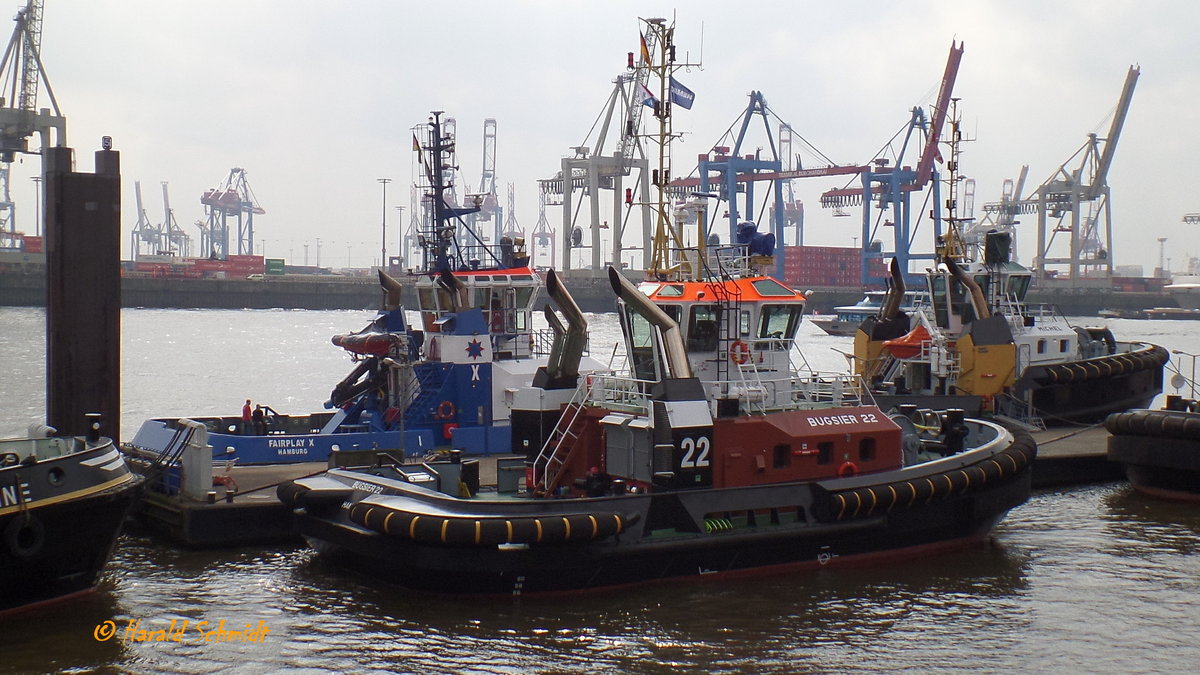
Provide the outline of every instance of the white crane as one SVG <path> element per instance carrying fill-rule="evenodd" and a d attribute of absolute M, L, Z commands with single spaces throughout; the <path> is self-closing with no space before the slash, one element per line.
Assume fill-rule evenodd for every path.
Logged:
<path fill-rule="evenodd" d="M 1113 271 L 1111 211 L 1109 207 L 1110 193 L 1107 177 L 1141 68 L 1130 66 L 1107 137 L 1101 138 L 1091 132 L 1083 145 L 1035 191 L 1038 206 L 1038 243 L 1034 267 L 1039 279 L 1045 278 L 1049 266 L 1067 266 L 1071 285 L 1080 285 L 1082 277 L 1091 277 L 1099 283 L 1106 283 Z M 1069 249 L 1066 255 L 1050 255 L 1055 237 L 1060 232 L 1069 234 Z M 1067 168 L 1077 157 L 1079 161 L 1075 168 Z"/>
<path fill-rule="evenodd" d="M 0 65 L 0 233 L 10 236 L 15 235 L 14 206 L 10 197 L 10 168 L 16 153 L 39 155 L 44 148 L 65 145 L 66 121 L 60 111 L 40 58 L 40 50 L 42 27 L 42 0 L 28 0 L 24 8 L 20 9 L 14 19 L 16 24 Z M 51 109 L 37 109 L 38 88 L 43 82 L 50 101 Z M 28 140 L 35 132 L 39 135 L 40 145 L 37 150 L 30 150 Z"/>

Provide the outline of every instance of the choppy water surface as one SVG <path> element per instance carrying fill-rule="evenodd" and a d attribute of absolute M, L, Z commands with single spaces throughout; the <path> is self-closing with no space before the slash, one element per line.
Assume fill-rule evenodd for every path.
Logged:
<path fill-rule="evenodd" d="M 231 551 L 183 552 L 136 534 L 124 535 L 100 591 L 74 604 L 0 622 L 0 671 L 260 672 L 381 671 L 425 673 L 744 672 L 769 673 L 917 670 L 1175 672 L 1200 663 L 1200 608 L 1195 601 L 1200 573 L 1200 509 L 1145 499 L 1119 483 L 1040 493 L 1010 514 L 988 545 L 932 558 L 867 568 L 828 568 L 802 575 L 660 584 L 585 594 L 485 600 L 417 594 L 331 567 L 304 548 L 248 548 Z M 334 333 L 360 329 L 371 317 L 362 312 L 315 312 L 126 310 L 123 314 L 123 437 L 130 437 L 145 416 L 235 412 L 247 396 L 283 411 L 315 410 L 350 364 L 327 340 Z M 0 307 L 0 436 L 17 433 L 43 410 L 42 312 Z M 1169 348 L 1200 352 L 1200 340 L 1185 322 L 1110 322 L 1120 338 L 1148 337 Z M 823 336 L 806 326 L 805 354 L 819 368 L 839 368 L 850 340 Z M 227 630 L 268 627 L 261 641 L 205 642 L 204 634 L 224 620 Z M 164 629 L 189 623 L 178 642 L 137 642 L 126 638 L 130 622 L 147 631 Z M 598 316 L 592 343 L 616 337 L 612 317 Z M 110 624 L 116 635 L 98 641 Z"/>

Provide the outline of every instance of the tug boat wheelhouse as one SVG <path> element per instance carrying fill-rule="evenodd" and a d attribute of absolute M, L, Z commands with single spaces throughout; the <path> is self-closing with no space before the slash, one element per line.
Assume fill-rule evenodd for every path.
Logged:
<path fill-rule="evenodd" d="M 684 242 L 678 230 L 668 235 L 662 191 L 652 277 L 638 287 L 609 266 L 625 341 L 628 371 L 580 373 L 579 364 L 588 323 L 555 273 L 547 274 L 547 289 L 566 322 L 547 308 L 547 319 L 556 336 L 549 360 L 515 397 L 511 444 L 526 457 L 498 463 L 495 491 L 480 485 L 476 460 L 404 463 L 381 453 L 369 467 L 341 468 L 279 486 L 279 497 L 295 509 L 298 529 L 323 555 L 406 585 L 443 592 L 512 593 L 601 587 L 657 579 L 834 565 L 864 557 L 915 555 L 984 538 L 1006 512 L 1029 498 L 1033 441 L 993 423 L 963 418 L 962 412 L 907 409 L 891 417 L 875 405 L 857 378 L 798 369 L 791 357 L 805 297 L 760 272 L 772 263 L 773 241 L 748 235 L 737 247 L 666 248 L 666 241 Z M 666 89 L 674 30 L 661 19 L 650 19 L 663 65 L 653 66 Z M 657 106 L 662 154 L 666 152 L 669 106 Z M 524 471 L 524 487 L 512 474 Z"/>

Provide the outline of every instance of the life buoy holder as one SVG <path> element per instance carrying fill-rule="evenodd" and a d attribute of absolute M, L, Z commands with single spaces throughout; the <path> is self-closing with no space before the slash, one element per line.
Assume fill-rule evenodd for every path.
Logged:
<path fill-rule="evenodd" d="M 859 469 L 855 463 L 851 461 L 845 461 L 838 469 L 837 474 L 840 478 L 856 476 L 859 472 Z"/>
<path fill-rule="evenodd" d="M 735 363 L 739 365 L 745 364 L 749 361 L 751 354 L 749 345 L 745 342 L 739 339 L 734 341 L 730 348 L 730 359 Z"/>
<path fill-rule="evenodd" d="M 437 409 L 437 417 L 444 420 L 453 419 L 456 413 L 456 405 L 451 401 L 445 400 L 440 403 Z"/>

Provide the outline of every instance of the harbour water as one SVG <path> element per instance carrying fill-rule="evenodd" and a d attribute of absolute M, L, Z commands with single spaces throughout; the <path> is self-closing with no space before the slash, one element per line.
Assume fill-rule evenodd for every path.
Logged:
<path fill-rule="evenodd" d="M 1144 672 L 1185 670 L 1200 661 L 1200 510 L 1143 498 L 1121 483 L 1042 491 L 1009 515 L 987 545 L 944 555 L 865 568 L 828 567 L 802 575 L 682 582 L 549 597 L 486 599 L 421 595 L 331 567 L 303 547 L 255 547 L 224 551 L 181 551 L 135 533 L 124 535 L 98 592 L 69 604 L 0 621 L 0 672 L 232 672 L 577 673 L 933 671 L 1026 672 Z M 179 310 L 123 310 L 122 438 L 130 438 L 145 417 L 235 413 L 247 397 L 287 413 L 316 410 L 351 365 L 328 338 L 366 325 L 370 312 Z M 38 309 L 0 308 L 0 436 L 18 435 L 44 411 L 44 313 Z M 1200 353 L 1200 336 L 1187 321 L 1107 321 L 1120 339 L 1144 339 L 1191 353 Z M 843 369 L 850 339 L 831 337 L 806 324 L 802 344 L 809 363 L 820 369 Z M 592 354 L 606 358 L 617 333 L 612 315 L 593 316 Z"/>

